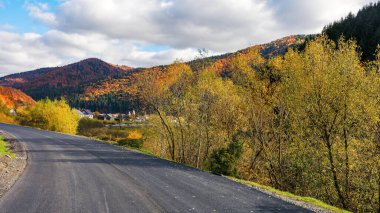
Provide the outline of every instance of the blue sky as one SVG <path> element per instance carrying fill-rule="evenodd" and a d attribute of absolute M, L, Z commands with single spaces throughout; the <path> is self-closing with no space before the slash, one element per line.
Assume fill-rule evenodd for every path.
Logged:
<path fill-rule="evenodd" d="M 33 2 L 34 1 L 16 0 L 0 0 L 0 5 L 3 5 L 0 8 L 0 25 L 5 26 L 9 25 L 10 29 L 9 30 L 13 32 L 22 33 L 32 32 L 37 33 L 42 33 L 47 32 L 49 28 L 42 24 L 34 20 L 28 15 L 28 11 L 25 5 L 29 2 Z M 42 1 L 48 4 L 51 10 L 54 11 L 58 5 L 58 1 L 52 0 L 47 1 Z"/>
<path fill-rule="evenodd" d="M 289 35 L 319 33 L 325 25 L 359 9 L 374 0 L 315 0 L 311 1 L 287 0 L 211 0 L 204 1 L 182 0 L 5 0 L 0 0 L 0 76 L 50 66 L 61 66 L 91 57 L 97 57 L 114 64 L 120 64 L 137 67 L 158 65 L 170 63 L 177 59 L 190 60 L 197 56 L 199 48 L 206 48 L 210 54 L 218 54 L 235 51 L 256 44 L 265 43 Z"/>

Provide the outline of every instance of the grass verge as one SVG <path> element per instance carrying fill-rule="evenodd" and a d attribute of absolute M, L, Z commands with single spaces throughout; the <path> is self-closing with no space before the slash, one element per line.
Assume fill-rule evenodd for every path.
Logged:
<path fill-rule="evenodd" d="M 7 155 L 11 157 L 15 156 L 14 155 L 9 147 L 7 142 L 6 142 L 2 136 L 0 136 L 0 157 L 3 156 Z"/>
<path fill-rule="evenodd" d="M 349 213 L 349 211 L 344 210 L 334 206 L 332 206 L 317 199 L 309 197 L 304 197 L 292 194 L 293 193 L 281 191 L 271 187 L 259 184 L 254 182 L 248 181 L 226 176 L 226 178 L 227 178 L 240 183 L 255 187 L 260 188 L 273 193 L 277 195 L 287 197 L 296 200 L 304 202 L 333 212 L 344 213 Z"/>

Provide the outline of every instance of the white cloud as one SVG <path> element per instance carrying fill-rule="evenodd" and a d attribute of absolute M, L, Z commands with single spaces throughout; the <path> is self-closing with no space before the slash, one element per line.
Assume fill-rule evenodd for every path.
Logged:
<path fill-rule="evenodd" d="M 25 8 L 26 8 L 30 16 L 37 21 L 48 26 L 52 27 L 56 25 L 57 24 L 56 17 L 54 13 L 49 12 L 49 8 L 48 4 L 39 2 L 35 4 L 27 3 L 25 4 Z"/>
<path fill-rule="evenodd" d="M 252 43 L 261 43 L 270 41 L 277 38 L 291 34 L 320 32 L 323 26 L 346 15 L 350 11 L 355 12 L 365 4 L 374 0 L 318 0 L 310 1 L 288 0 L 211 0 L 205 1 L 183 0 L 145 0 L 143 4 L 141 0 L 106 0 L 95 3 L 90 0 L 66 0 L 60 8 L 57 19 L 61 31 L 79 32 L 88 31 L 101 33 L 113 38 L 136 40 L 171 46 L 175 48 L 205 48 L 217 51 L 230 51 L 243 48 Z"/>
<path fill-rule="evenodd" d="M 0 56 L 0 75 L 47 66 L 62 65 L 89 57 L 98 57 L 113 64 L 123 64 L 131 66 L 149 66 L 170 63 L 178 57 L 186 60 L 193 59 L 198 48 L 205 48 L 215 53 L 229 52 L 255 44 L 263 43 L 292 34 L 302 34 L 317 33 L 321 31 L 323 26 L 346 15 L 349 11 L 355 12 L 363 6 L 374 0 L 318 0 L 310 1 L 288 0 L 215 0 L 200 1 L 188 0 L 104 0 L 100 1 L 88 0 L 59 0 L 60 4 L 53 13 L 50 9 L 48 4 L 35 1 L 24 4 L 31 18 L 47 26 L 50 31 L 40 34 L 25 34 L 9 33 L 7 27 L 0 27 Z M 168 46 L 166 50 L 148 51 L 143 49 L 148 46 Z"/>
<path fill-rule="evenodd" d="M 69 64 L 86 58 L 95 57 L 100 58 L 111 63 L 127 65 L 136 67 L 143 66 L 151 66 L 170 63 L 177 58 L 188 60 L 193 59 L 197 53 L 194 49 L 172 49 L 154 52 L 145 51 L 140 48 L 149 44 L 137 44 L 131 41 L 116 39 L 111 39 L 101 34 L 85 34 L 65 33 L 61 31 L 52 30 L 44 34 L 27 33 L 21 34 L 0 31 L 0 61 L 0 76 L 2 76 L 21 71 L 25 71 L 35 69 L 42 67 L 48 67 Z"/>
<path fill-rule="evenodd" d="M 350 12 L 356 13 L 361 8 L 365 5 L 375 0 L 318 0 L 310 1 L 288 0 L 269 0 L 268 2 L 274 12 L 274 18 L 281 28 L 278 29 L 286 33 L 302 32 L 306 34 L 311 33 L 317 33 L 321 31 L 322 27 L 345 16 Z"/>
<path fill-rule="evenodd" d="M 163 1 L 157 0 L 148 0 L 143 3 L 139 0 L 127 0 L 129 1 L 116 0 L 100 1 L 96 4 L 88 0 L 65 1 L 65 2 L 60 8 L 57 18 L 60 30 L 65 31 L 77 32 L 86 31 L 99 32 L 114 38 L 118 38 L 143 41 L 158 44 L 168 45 L 177 48 L 205 48 L 220 51 L 242 48 L 246 46 L 254 40 L 260 42 L 265 41 L 267 37 L 264 32 L 273 34 L 276 28 L 276 24 L 272 19 L 272 12 L 268 9 L 264 0 L 212 0 L 204 1 L 182 0 Z"/>
<path fill-rule="evenodd" d="M 0 24 L 0 30 L 5 31 L 9 31 L 14 29 L 15 27 L 13 25 L 7 24 Z"/>

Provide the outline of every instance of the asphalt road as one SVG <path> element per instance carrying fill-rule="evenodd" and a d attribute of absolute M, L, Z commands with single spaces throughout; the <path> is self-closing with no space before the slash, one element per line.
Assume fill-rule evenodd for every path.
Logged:
<path fill-rule="evenodd" d="M 28 156 L 28 165 L 21 177 L 12 188 L 0 201 L 0 212 L 20 213 L 25 212 L 49 212 L 53 213 L 64 212 L 205 212 L 308 212 L 310 211 L 296 206 L 225 178 L 135 152 L 129 151 L 110 145 L 94 141 L 89 139 L 5 124 L 0 124 L 0 129 L 10 133 L 26 145 Z"/>

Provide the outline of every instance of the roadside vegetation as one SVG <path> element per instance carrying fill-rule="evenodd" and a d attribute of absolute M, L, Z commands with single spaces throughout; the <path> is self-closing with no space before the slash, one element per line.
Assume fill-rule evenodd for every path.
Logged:
<path fill-rule="evenodd" d="M 13 156 L 13 154 L 11 150 L 8 145 L 8 143 L 4 140 L 2 136 L 0 136 L 0 157 L 5 156 Z"/>
<path fill-rule="evenodd" d="M 3 122 L 8 123 L 12 123 L 12 124 L 16 123 L 16 121 L 14 117 L 14 116 L 11 115 L 10 110 L 5 104 L 4 102 L 0 100 L 0 121 Z"/>
<path fill-rule="evenodd" d="M 78 114 L 68 105 L 64 99 L 58 100 L 42 99 L 34 104 L 20 107 L 15 110 L 13 114 L 11 113 L 11 109 L 9 108 L 0 100 L 0 122 L 10 123 L 14 124 L 18 124 L 48 130 L 66 133 L 71 134 L 76 134 L 79 120 Z"/>
<path fill-rule="evenodd" d="M 289 198 L 296 201 L 299 201 L 314 205 L 314 206 L 324 208 L 322 209 L 328 210 L 333 212 L 344 213 L 349 213 L 349 211 L 344 210 L 328 204 L 324 202 L 311 197 L 304 197 L 292 194 L 292 193 L 287 192 L 278 190 L 272 187 L 263 185 L 253 182 L 235 178 L 234 177 L 226 177 L 232 180 L 246 185 L 254 187 L 260 190 L 270 194 L 272 193 L 276 195 L 280 196 L 286 199 Z"/>
<path fill-rule="evenodd" d="M 105 126 L 108 125 L 116 124 L 117 122 L 104 121 L 93 119 L 84 118 L 79 121 L 78 132 L 79 135 L 95 138 L 112 143 L 113 144 L 139 149 L 143 147 L 144 139 L 142 132 L 141 134 L 141 129 L 135 128 L 130 128 L 114 126 Z"/>
<path fill-rule="evenodd" d="M 64 99 L 60 100 L 43 99 L 43 100 L 38 101 L 35 105 L 30 107 L 25 110 L 18 112 L 18 120 L 21 125 L 24 125 L 38 128 L 46 130 L 54 131 L 71 134 L 76 134 L 79 120 L 79 115 L 68 105 Z"/>
<path fill-rule="evenodd" d="M 215 65 L 201 65 L 192 68 L 180 62 L 176 62 L 163 71 L 147 72 L 140 80 L 138 88 L 141 100 L 152 114 L 152 134 L 147 136 L 143 147 L 156 155 L 195 167 L 223 175 L 229 175 L 268 186 L 304 197 L 313 197 L 340 208 L 356 212 L 378 212 L 380 208 L 380 146 L 379 142 L 380 114 L 379 104 L 380 80 L 380 53 L 374 61 L 361 62 L 356 41 L 341 39 L 335 43 L 323 35 L 309 42 L 302 51 L 290 50 L 285 55 L 267 60 L 260 55 L 259 49 L 251 49 L 248 53 L 235 55 L 223 66 L 228 67 L 221 74 Z"/>

